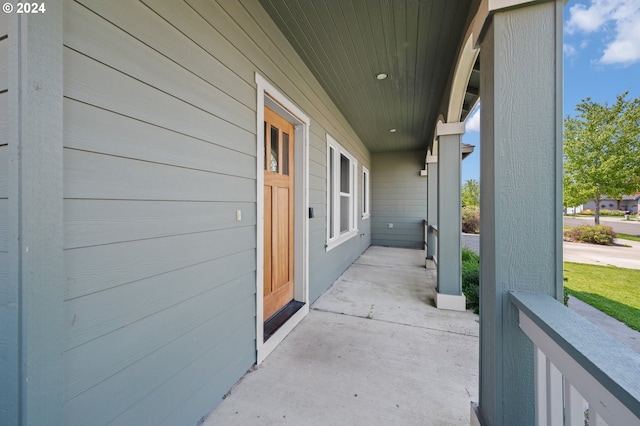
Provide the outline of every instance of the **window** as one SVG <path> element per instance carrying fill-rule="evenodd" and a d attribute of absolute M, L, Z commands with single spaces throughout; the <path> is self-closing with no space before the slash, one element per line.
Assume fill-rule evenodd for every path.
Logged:
<path fill-rule="evenodd" d="M 356 180 L 357 174 L 357 160 L 327 133 L 327 251 L 357 234 L 357 196 L 356 192 L 357 184 Z"/>
<path fill-rule="evenodd" d="M 369 218 L 370 214 L 370 191 L 369 174 L 369 170 L 363 166 L 362 169 L 363 182 L 362 207 L 362 218 L 365 219 Z"/>

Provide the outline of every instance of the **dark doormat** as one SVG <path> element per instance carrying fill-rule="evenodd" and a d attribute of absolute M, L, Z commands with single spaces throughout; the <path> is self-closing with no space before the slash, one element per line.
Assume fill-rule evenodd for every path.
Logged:
<path fill-rule="evenodd" d="M 291 318 L 305 303 L 294 300 L 292 300 L 272 316 L 264 322 L 264 329 L 263 334 L 265 343 L 289 318 Z"/>

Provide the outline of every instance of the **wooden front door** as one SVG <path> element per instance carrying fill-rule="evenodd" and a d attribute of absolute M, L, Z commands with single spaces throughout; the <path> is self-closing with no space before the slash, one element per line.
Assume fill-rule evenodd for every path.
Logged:
<path fill-rule="evenodd" d="M 265 106 L 264 118 L 265 163 L 264 168 L 264 319 L 265 321 L 293 299 L 294 293 L 294 132 L 294 125 Z"/>

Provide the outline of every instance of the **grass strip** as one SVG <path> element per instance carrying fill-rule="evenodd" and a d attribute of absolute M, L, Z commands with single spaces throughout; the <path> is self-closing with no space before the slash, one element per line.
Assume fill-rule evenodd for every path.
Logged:
<path fill-rule="evenodd" d="M 618 233 L 616 234 L 618 239 L 622 239 L 636 241 L 640 241 L 640 237 L 639 235 L 635 235 L 620 233 Z"/>
<path fill-rule="evenodd" d="M 633 329 L 640 331 L 640 270 L 621 268 L 609 266 L 604 266 L 565 262 L 564 267 L 565 288 L 568 293 L 601 311 L 617 319 Z"/>

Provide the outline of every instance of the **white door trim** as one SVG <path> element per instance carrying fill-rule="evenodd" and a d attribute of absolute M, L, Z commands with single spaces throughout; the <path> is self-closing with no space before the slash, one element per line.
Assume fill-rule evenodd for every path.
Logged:
<path fill-rule="evenodd" d="M 257 363 L 260 364 L 268 355 L 309 312 L 308 241 L 308 209 L 309 203 L 308 192 L 309 136 L 310 118 L 265 79 L 256 72 L 255 79 L 257 86 L 257 135 L 256 158 L 257 203 L 256 228 L 256 343 Z M 265 103 L 295 125 L 294 141 L 295 145 L 294 190 L 295 203 L 294 212 L 294 251 L 296 255 L 294 262 L 294 299 L 306 304 L 265 342 L 263 334 L 263 315 L 264 241 L 264 136 L 263 129 Z"/>

